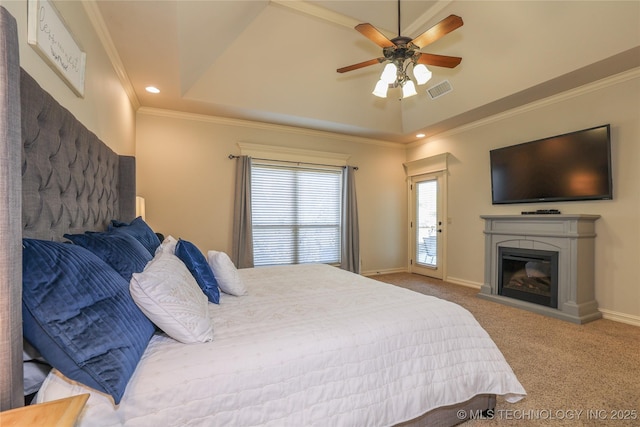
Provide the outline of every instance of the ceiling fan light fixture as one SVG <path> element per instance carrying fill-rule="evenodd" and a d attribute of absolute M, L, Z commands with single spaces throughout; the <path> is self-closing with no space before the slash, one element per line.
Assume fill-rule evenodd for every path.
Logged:
<path fill-rule="evenodd" d="M 455 68 L 463 58 L 450 56 L 423 53 L 419 50 L 464 25 L 461 17 L 451 14 L 418 36 L 412 39 L 401 35 L 400 6 L 400 0 L 398 0 L 398 36 L 391 39 L 387 38 L 382 32 L 369 23 L 362 23 L 355 26 L 356 30 L 371 41 L 381 47 L 383 56 L 337 69 L 338 74 L 381 63 L 387 63 L 373 92 L 375 96 L 386 98 L 389 87 L 397 88 L 401 86 L 403 98 L 417 95 L 414 81 L 407 75 L 409 67 L 413 69 L 413 76 L 419 85 L 424 84 L 431 79 L 432 74 L 425 64 L 451 68 Z"/>
<path fill-rule="evenodd" d="M 390 85 L 381 79 L 377 83 L 372 94 L 376 96 L 381 98 L 385 98 L 387 97 L 387 93 L 389 86 Z"/>
<path fill-rule="evenodd" d="M 418 64 L 413 67 L 413 73 L 418 85 L 424 84 L 430 80 L 432 76 L 432 72 L 423 64 Z"/>
<path fill-rule="evenodd" d="M 417 93 L 415 86 L 415 85 L 412 80 L 408 79 L 407 80 L 403 85 L 402 88 L 402 93 L 403 99 L 412 96 L 416 95 Z"/>
<path fill-rule="evenodd" d="M 388 63 L 385 67 L 381 75 L 380 80 L 383 81 L 388 84 L 392 84 L 396 81 L 397 77 L 397 66 L 393 63 Z"/>

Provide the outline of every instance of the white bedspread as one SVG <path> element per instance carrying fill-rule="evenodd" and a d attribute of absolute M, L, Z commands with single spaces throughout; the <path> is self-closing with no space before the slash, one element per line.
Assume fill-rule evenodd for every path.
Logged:
<path fill-rule="evenodd" d="M 486 393 L 504 395 L 508 401 L 519 401 L 525 392 L 499 350 L 469 312 L 458 305 L 322 265 L 300 265 L 239 270 L 250 295 L 239 297 L 223 295 L 220 305 L 209 304 L 214 324 L 214 342 L 188 345 L 177 342 L 161 334 L 154 336 L 136 370 L 118 407 L 107 397 L 93 391 L 79 421 L 78 426 L 279 426 L 387 426 L 414 418 L 436 407 L 463 402 L 478 394 Z M 57 374 L 50 374 L 38 395 L 38 403 L 88 391 Z"/>

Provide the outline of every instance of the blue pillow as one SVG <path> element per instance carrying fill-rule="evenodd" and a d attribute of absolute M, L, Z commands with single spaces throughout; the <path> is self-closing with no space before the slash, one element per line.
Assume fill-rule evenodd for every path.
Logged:
<path fill-rule="evenodd" d="M 187 267 L 210 302 L 219 304 L 220 294 L 218 283 L 206 259 L 199 249 L 191 242 L 179 239 L 175 250 L 175 254 Z"/>
<path fill-rule="evenodd" d="M 131 235 L 143 245 L 149 252 L 152 257 L 155 255 L 155 251 L 161 243 L 157 235 L 141 217 L 138 217 L 129 224 L 115 220 L 112 220 L 108 228 L 108 231 L 121 232 Z"/>
<path fill-rule="evenodd" d="M 66 234 L 63 236 L 74 243 L 87 249 L 96 255 L 114 269 L 125 279 L 129 282 L 133 273 L 138 273 L 143 271 L 145 266 L 152 258 L 147 249 L 132 236 L 125 233 L 108 233 L 89 232 L 84 234 Z"/>
<path fill-rule="evenodd" d="M 129 294 L 129 283 L 98 257 L 82 247 L 64 243 L 27 239 L 23 239 L 23 331 L 25 339 L 54 367 L 67 377 L 112 396 L 117 405 L 154 331 L 154 326 L 139 309 Z"/>

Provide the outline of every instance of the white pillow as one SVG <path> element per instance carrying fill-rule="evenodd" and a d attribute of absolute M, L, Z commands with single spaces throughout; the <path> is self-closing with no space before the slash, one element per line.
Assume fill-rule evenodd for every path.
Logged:
<path fill-rule="evenodd" d="M 226 253 L 210 250 L 212 251 L 208 251 L 208 262 L 218 283 L 220 290 L 231 295 L 238 296 L 247 295 L 247 290 L 235 266 Z"/>
<path fill-rule="evenodd" d="M 175 340 L 185 343 L 207 342 L 213 340 L 213 325 L 208 313 L 208 300 L 187 268 L 179 258 L 172 254 L 161 250 L 147 265 L 142 273 L 134 273 L 130 282 L 130 292 L 135 302 L 144 314 L 156 325 Z"/>
<path fill-rule="evenodd" d="M 26 340 L 23 340 L 23 363 L 24 395 L 26 396 L 38 391 L 48 374 L 51 368 L 45 360 L 36 349 L 29 344 Z"/>
<path fill-rule="evenodd" d="M 178 242 L 173 236 L 169 235 L 163 241 L 160 246 L 159 245 L 155 252 L 156 255 L 161 252 L 167 252 L 171 254 L 175 254 L 175 249 Z"/>

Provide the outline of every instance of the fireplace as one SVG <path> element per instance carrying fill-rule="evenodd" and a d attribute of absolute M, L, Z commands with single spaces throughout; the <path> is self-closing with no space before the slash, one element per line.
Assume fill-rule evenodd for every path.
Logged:
<path fill-rule="evenodd" d="M 485 222 L 485 279 L 478 296 L 488 300 L 576 323 L 585 323 L 602 317 L 595 299 L 595 225 L 598 215 L 567 214 L 529 215 L 482 215 Z"/>
<path fill-rule="evenodd" d="M 503 296 L 517 299 L 557 309 L 558 291 L 558 252 L 540 250 L 505 247 L 500 247 L 498 259 L 498 294 Z"/>

